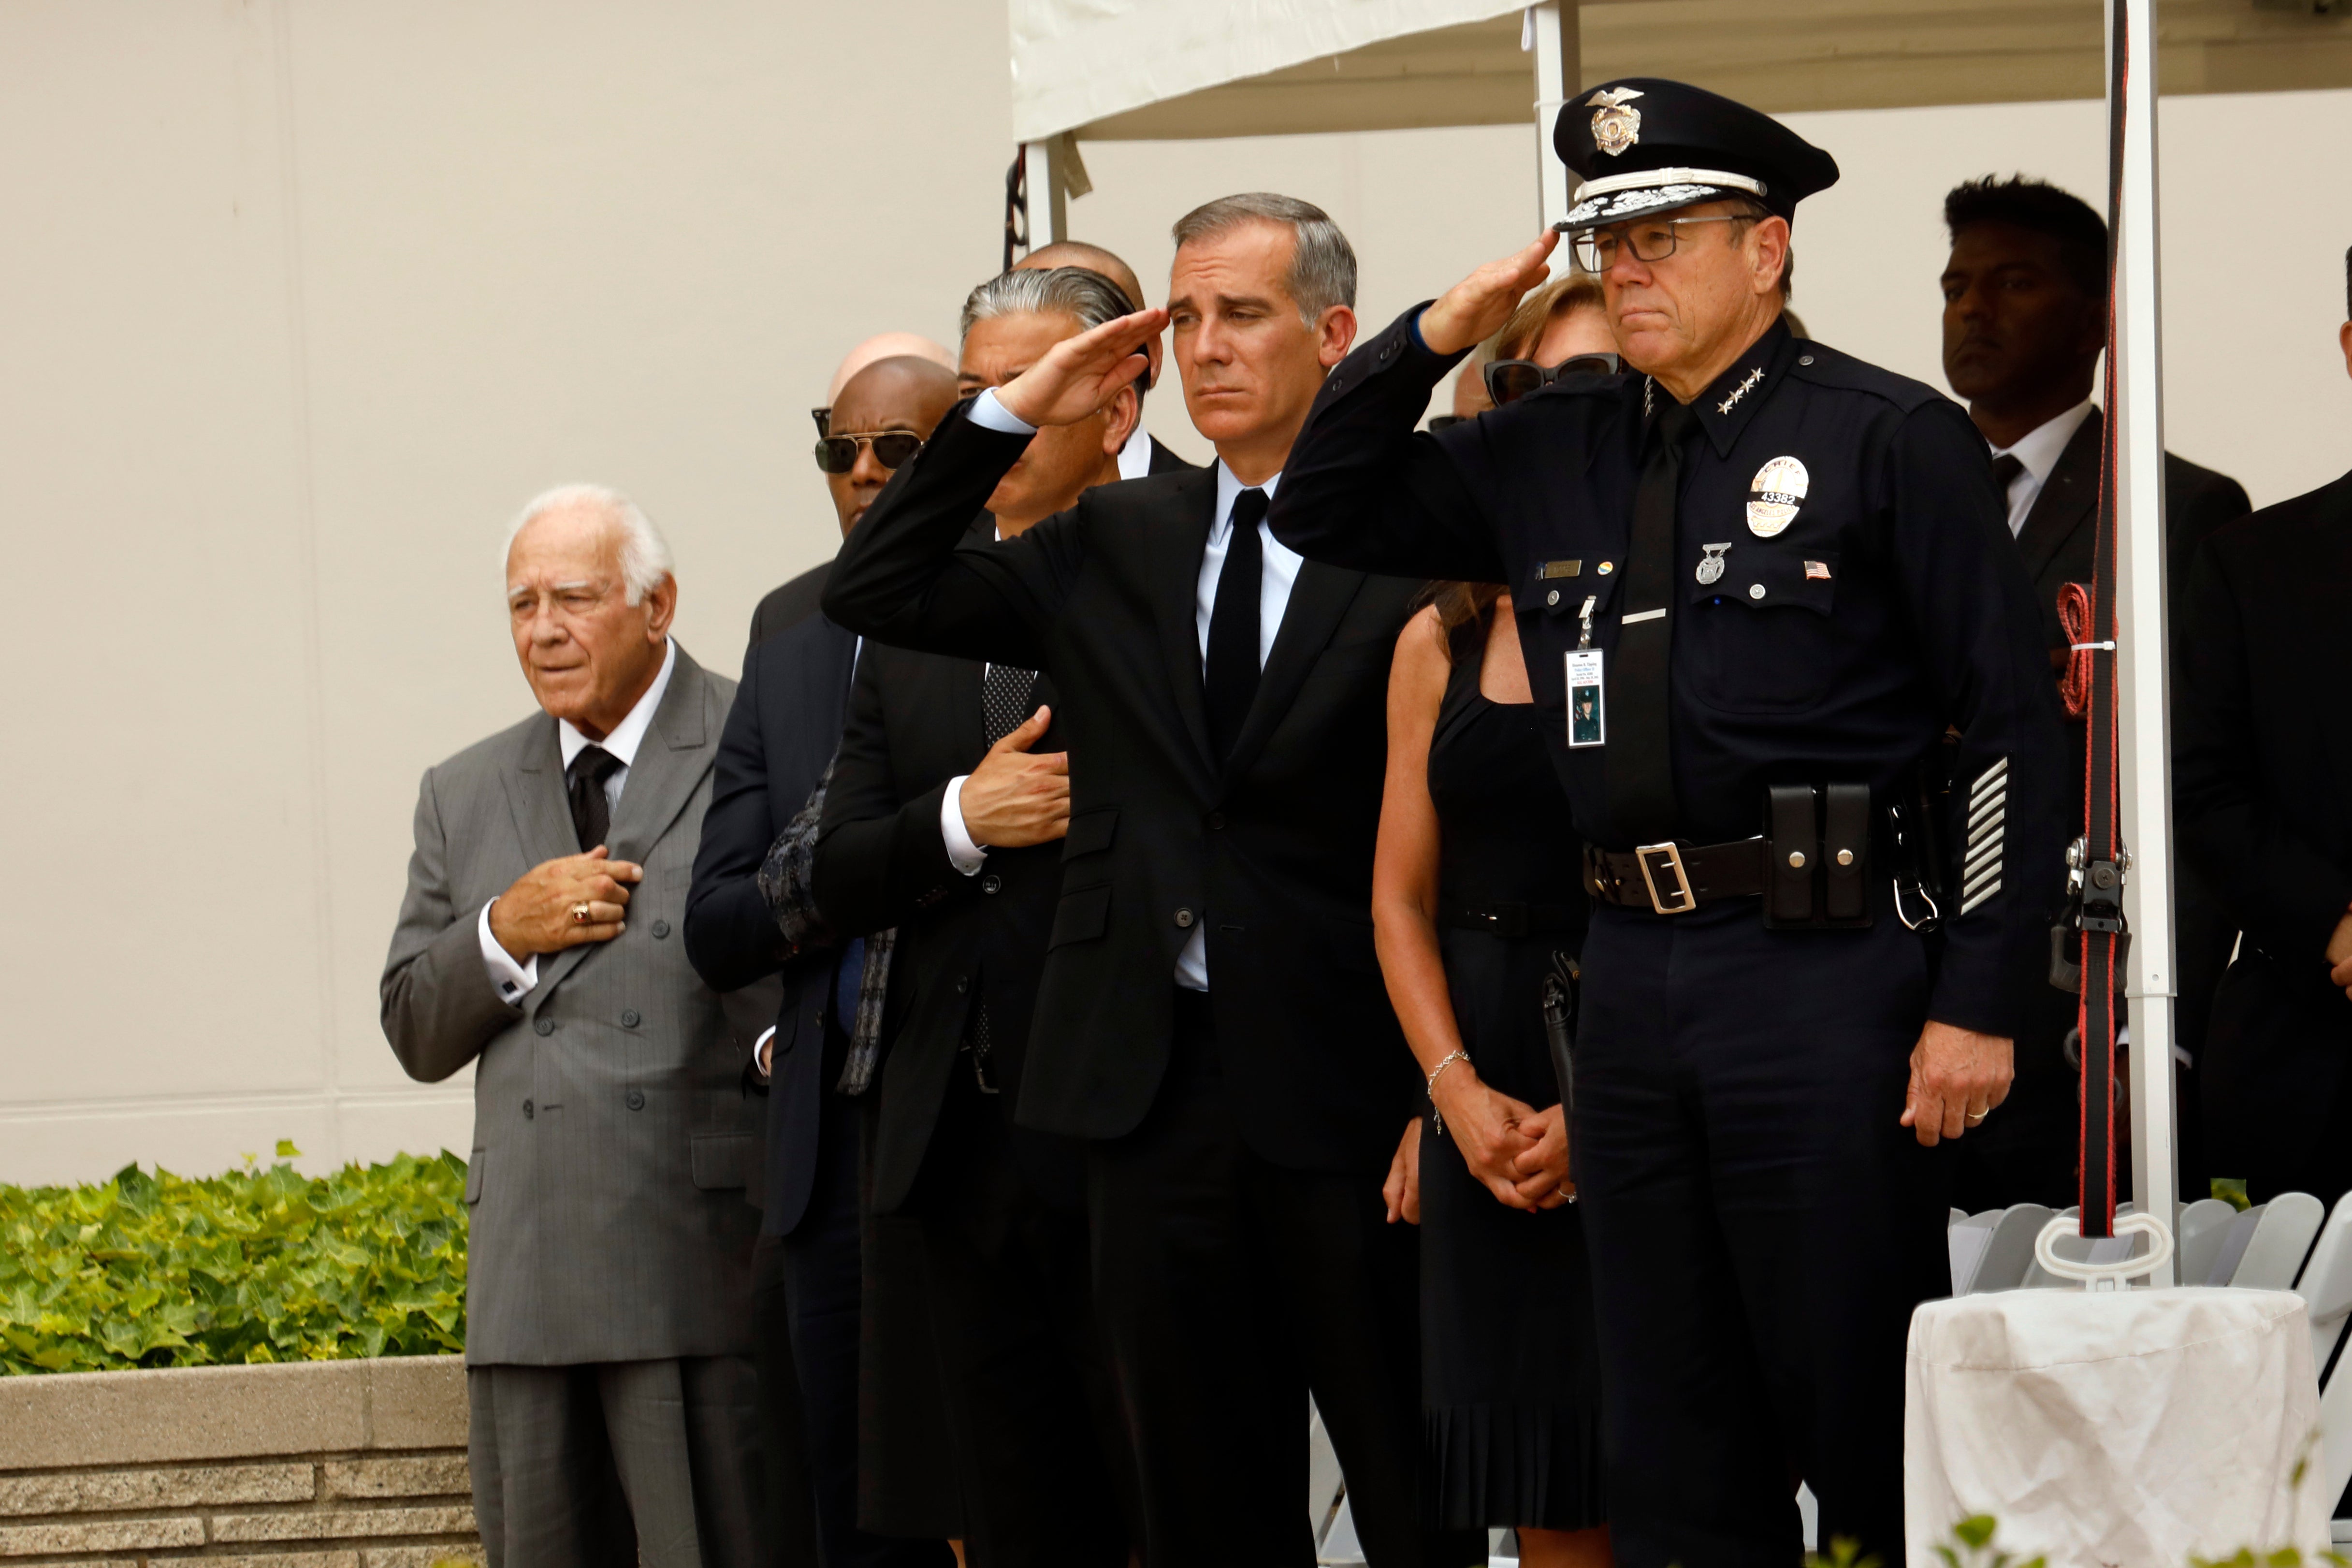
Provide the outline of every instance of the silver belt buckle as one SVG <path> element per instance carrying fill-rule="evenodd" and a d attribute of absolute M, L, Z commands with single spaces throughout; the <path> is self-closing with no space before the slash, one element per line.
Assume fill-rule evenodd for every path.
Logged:
<path fill-rule="evenodd" d="M 1636 847 L 1634 853 L 1642 872 L 1654 911 L 1663 916 L 1689 912 L 1697 906 L 1676 842 L 1667 842 Z M 1673 873 L 1674 886 L 1662 897 L 1654 863 L 1659 862 Z M 1670 904 L 1668 898 L 1677 900 Z"/>

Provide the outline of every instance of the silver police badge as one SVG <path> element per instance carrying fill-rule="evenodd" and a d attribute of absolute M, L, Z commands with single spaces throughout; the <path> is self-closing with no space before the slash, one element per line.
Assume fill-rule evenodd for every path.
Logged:
<path fill-rule="evenodd" d="M 1625 106 L 1633 100 L 1643 96 L 1639 89 L 1624 89 L 1597 91 L 1585 102 L 1595 109 L 1591 126 L 1593 141 L 1599 152 L 1618 156 L 1638 142 L 1642 119 L 1640 111 Z"/>
<path fill-rule="evenodd" d="M 1772 538 L 1785 530 L 1797 515 L 1809 489 L 1809 475 L 1801 461 L 1791 456 L 1776 457 L 1764 465 L 1753 479 L 1745 511 L 1750 531 L 1759 538 Z"/>
<path fill-rule="evenodd" d="M 1696 568 L 1696 579 L 1702 585 L 1712 585 L 1723 577 L 1727 564 L 1723 555 L 1733 546 L 1731 542 L 1702 544 L 1705 556 Z"/>

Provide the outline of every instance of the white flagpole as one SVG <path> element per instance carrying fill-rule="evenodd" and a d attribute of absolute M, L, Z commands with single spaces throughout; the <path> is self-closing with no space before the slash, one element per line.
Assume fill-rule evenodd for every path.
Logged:
<path fill-rule="evenodd" d="M 2137 1209 L 2173 1226 L 2179 1196 L 2173 1065 L 2176 979 L 2167 674 L 2165 517 L 2158 269 L 2158 100 L 2156 0 L 2107 0 L 2111 54 L 2115 8 L 2123 7 L 2127 24 L 2116 288 L 2119 408 L 2109 410 L 2118 442 L 2117 615 L 2121 830 L 2132 858 L 2125 908 L 2131 935 L 2127 981 L 2133 1197 Z M 2158 1286 L 2175 1282 L 2169 1261 L 2148 1277 Z M 2110 93 L 2116 79 L 2110 58 Z"/>

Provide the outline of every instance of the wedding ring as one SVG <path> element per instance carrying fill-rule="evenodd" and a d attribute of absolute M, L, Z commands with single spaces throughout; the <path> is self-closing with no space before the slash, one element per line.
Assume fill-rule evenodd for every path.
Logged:
<path fill-rule="evenodd" d="M 1972 1125 L 1982 1122 L 1990 1114 L 1989 1110 L 1984 1111 L 1967 1113 L 1966 1118 L 1967 1122 Z"/>
<path fill-rule="evenodd" d="M 577 924 L 588 923 L 592 915 L 592 907 L 589 901 L 580 901 L 572 906 L 570 912 L 572 920 Z"/>

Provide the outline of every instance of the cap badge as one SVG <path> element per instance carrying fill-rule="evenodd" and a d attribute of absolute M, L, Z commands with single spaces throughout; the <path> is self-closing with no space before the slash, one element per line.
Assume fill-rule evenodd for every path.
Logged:
<path fill-rule="evenodd" d="M 1591 121 L 1591 133 L 1597 151 L 1612 155 L 1621 155 L 1638 142 L 1642 117 L 1639 110 L 1627 107 L 1631 100 L 1643 95 L 1639 89 L 1624 89 L 1597 90 L 1585 103 L 1596 110 Z"/>
<path fill-rule="evenodd" d="M 1725 554 L 1732 546 L 1731 542 L 1702 544 L 1705 556 L 1696 568 L 1696 579 L 1702 585 L 1712 585 L 1723 577 L 1727 565 Z"/>
<path fill-rule="evenodd" d="M 1760 538 L 1772 538 L 1784 531 L 1794 519 L 1809 490 L 1809 475 L 1802 462 L 1792 456 L 1774 457 L 1760 468 L 1753 479 L 1746 507 L 1747 521 L 1751 532 Z"/>

